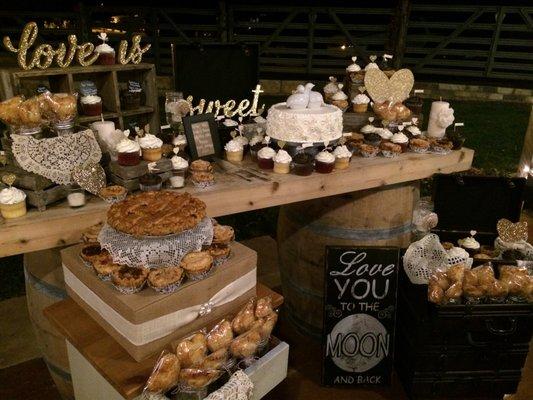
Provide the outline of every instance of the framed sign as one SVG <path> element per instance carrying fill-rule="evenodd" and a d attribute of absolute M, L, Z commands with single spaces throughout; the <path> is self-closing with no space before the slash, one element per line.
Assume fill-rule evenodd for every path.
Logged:
<path fill-rule="evenodd" d="M 193 159 L 215 157 L 220 157 L 221 153 L 221 146 L 216 123 L 212 113 L 185 116 L 182 120 L 190 154 Z"/>
<path fill-rule="evenodd" d="M 327 246 L 326 251 L 323 340 L 322 338 L 323 356 L 322 381 L 324 385 L 359 385 L 382 386 L 390 385 L 391 375 L 393 368 L 393 356 L 397 285 L 399 262 L 399 249 L 390 247 L 367 247 L 363 248 L 339 246 Z"/>

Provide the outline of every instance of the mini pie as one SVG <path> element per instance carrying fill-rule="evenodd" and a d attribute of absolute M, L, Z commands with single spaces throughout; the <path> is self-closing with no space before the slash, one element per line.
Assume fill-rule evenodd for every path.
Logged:
<path fill-rule="evenodd" d="M 169 191 L 149 191 L 127 197 L 124 201 L 111 205 L 107 214 L 107 221 L 110 226 L 118 231 L 137 236 L 159 236 L 179 233 L 194 228 L 206 215 L 206 204 L 188 193 L 177 193 Z"/>
<path fill-rule="evenodd" d="M 109 279 L 114 271 L 117 271 L 124 266 L 113 262 L 112 258 L 109 254 L 107 257 L 101 257 L 93 261 L 93 267 L 100 278 L 105 280 Z"/>
<path fill-rule="evenodd" d="M 215 326 L 211 330 L 207 335 L 207 344 L 208 348 L 211 352 L 215 352 L 220 349 L 229 347 L 230 344 L 233 339 L 233 333 L 231 323 L 227 320 L 224 319 Z"/>
<path fill-rule="evenodd" d="M 146 386 L 146 390 L 152 393 L 163 393 L 175 386 L 178 381 L 180 372 L 180 363 L 178 357 L 172 353 L 167 353 L 161 357 L 149 378 Z"/>
<path fill-rule="evenodd" d="M 202 183 L 213 182 L 215 178 L 214 179 L 214 174 L 210 172 L 193 172 L 191 178 L 194 182 L 198 183 Z"/>
<path fill-rule="evenodd" d="M 105 187 L 101 189 L 99 193 L 100 197 L 101 197 L 107 200 L 112 200 L 114 199 L 121 200 L 125 197 L 127 193 L 127 189 L 125 187 L 118 185 L 113 185 L 111 186 Z"/>
<path fill-rule="evenodd" d="M 189 169 L 193 172 L 210 172 L 214 169 L 213 168 L 210 162 L 200 159 L 191 162 L 190 167 Z"/>
<path fill-rule="evenodd" d="M 184 272 L 182 268 L 178 267 L 165 267 L 151 270 L 148 276 L 148 283 L 154 290 L 159 291 L 164 293 L 168 293 L 172 291 L 180 285 L 182 281 L 184 276 Z"/>
<path fill-rule="evenodd" d="M 206 357 L 202 362 L 198 368 L 208 370 L 213 370 L 222 369 L 227 361 L 229 357 L 229 353 L 227 348 L 220 348 L 220 349 L 212 353 Z"/>
<path fill-rule="evenodd" d="M 237 358 L 247 358 L 253 356 L 256 352 L 262 339 L 261 334 L 256 330 L 250 330 L 235 338 L 232 342 L 230 346 L 230 350 L 232 355 Z"/>
<path fill-rule="evenodd" d="M 210 246 L 207 250 L 212 257 L 215 263 L 220 262 L 220 264 L 224 260 L 229 257 L 231 250 L 231 248 L 227 245 L 221 245 L 215 244 Z"/>
<path fill-rule="evenodd" d="M 232 322 L 232 327 L 233 331 L 237 334 L 241 334 L 249 330 L 255 321 L 254 306 L 254 301 L 249 301 L 244 308 L 241 309 L 235 317 Z"/>
<path fill-rule="evenodd" d="M 104 258 L 108 258 L 109 254 L 107 250 L 103 249 L 98 243 L 90 243 L 83 246 L 80 253 L 80 257 L 85 261 L 92 264 L 95 260 Z"/>
<path fill-rule="evenodd" d="M 82 233 L 82 237 L 85 242 L 96 242 L 103 225 L 104 224 L 100 223 L 90 227 Z"/>
<path fill-rule="evenodd" d="M 148 276 L 149 271 L 147 268 L 135 267 L 124 266 L 117 270 L 113 271 L 112 276 L 112 282 L 118 289 L 128 293 L 133 293 L 141 290 L 145 284 Z"/>
<path fill-rule="evenodd" d="M 176 353 L 182 367 L 187 368 L 200 365 L 204 359 L 206 355 L 207 351 L 207 342 L 206 335 L 202 333 L 196 333 L 189 338 L 182 341 L 177 345 L 176 349 Z"/>
<path fill-rule="evenodd" d="M 216 370 L 190 369 L 181 369 L 179 376 L 179 380 L 180 384 L 191 388 L 198 389 L 202 388 L 208 385 L 218 378 L 222 373 L 222 371 Z"/>
<path fill-rule="evenodd" d="M 202 276 L 212 268 L 213 262 L 213 257 L 206 251 L 195 251 L 185 255 L 181 261 L 180 265 L 185 271 L 189 279 L 196 279 Z"/>
<path fill-rule="evenodd" d="M 214 235 L 212 243 L 217 244 L 229 244 L 234 238 L 235 237 L 234 230 L 231 226 L 223 225 L 215 225 L 213 228 Z"/>

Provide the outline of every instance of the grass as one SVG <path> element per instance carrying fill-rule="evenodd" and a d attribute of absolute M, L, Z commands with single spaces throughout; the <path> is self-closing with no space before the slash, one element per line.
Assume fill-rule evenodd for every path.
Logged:
<path fill-rule="evenodd" d="M 516 172 L 531 109 L 531 105 L 496 102 L 459 101 L 453 101 L 451 105 L 455 109 L 456 122 L 465 122 L 464 132 L 466 139 L 465 146 L 475 150 L 474 166 L 486 170 L 496 170 L 503 173 L 511 173 Z M 263 235 L 275 236 L 279 208 L 275 207 L 262 210 L 232 215 L 220 218 L 219 222 L 235 226 L 238 241 Z M 0 259 L 0 300 L 24 294 L 24 281 L 21 256 Z M 429 115 L 430 101 L 426 101 L 424 109 L 425 118 Z"/>

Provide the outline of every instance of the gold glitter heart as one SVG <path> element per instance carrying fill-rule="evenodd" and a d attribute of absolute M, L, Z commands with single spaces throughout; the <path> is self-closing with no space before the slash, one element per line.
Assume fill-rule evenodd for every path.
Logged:
<path fill-rule="evenodd" d="M 283 141 L 279 140 L 278 142 L 277 140 L 277 145 L 281 148 L 279 149 L 283 149 L 285 147 L 286 143 L 287 142 Z"/>
<path fill-rule="evenodd" d="M 402 69 L 395 72 L 390 79 L 386 76 L 384 72 L 378 69 L 372 69 L 365 72 L 365 77 L 364 81 L 366 89 L 373 101 L 377 103 L 382 103 L 386 101 L 390 101 L 394 103 L 402 102 L 408 98 L 414 84 L 414 77 L 411 71 L 407 69 Z"/>
<path fill-rule="evenodd" d="M 97 196 L 103 187 L 104 188 L 106 184 L 106 177 L 105 172 L 102 167 L 98 164 L 88 164 L 84 165 L 73 167 L 72 174 L 72 178 L 80 187 L 89 192 Z"/>
<path fill-rule="evenodd" d="M 8 173 L 10 174 L 5 174 L 1 177 L 3 183 L 11 187 L 16 180 L 16 175 L 12 173 Z"/>
<path fill-rule="evenodd" d="M 497 228 L 498 234 L 501 239 L 506 242 L 517 242 L 522 240 L 527 241 L 528 239 L 528 224 L 526 221 L 514 223 L 506 219 L 500 219 L 497 224 Z"/>

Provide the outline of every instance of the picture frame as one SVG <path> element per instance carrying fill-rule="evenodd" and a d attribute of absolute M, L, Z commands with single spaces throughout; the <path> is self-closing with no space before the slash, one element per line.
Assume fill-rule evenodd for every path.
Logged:
<path fill-rule="evenodd" d="M 182 122 L 183 121 L 184 132 L 187 140 L 189 152 L 193 160 L 201 158 L 220 158 L 222 150 L 218 129 L 213 113 L 204 113 L 206 114 L 201 114 L 183 117 Z"/>

